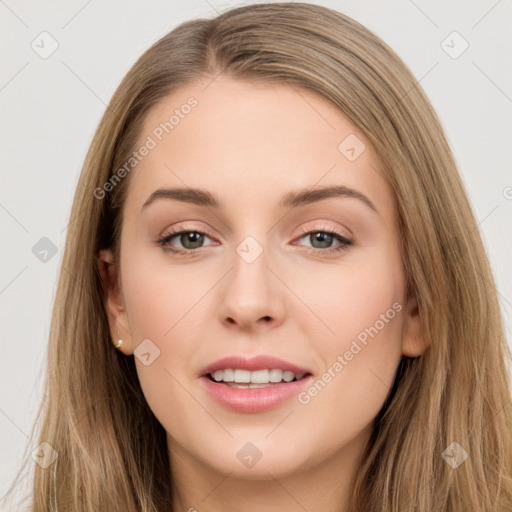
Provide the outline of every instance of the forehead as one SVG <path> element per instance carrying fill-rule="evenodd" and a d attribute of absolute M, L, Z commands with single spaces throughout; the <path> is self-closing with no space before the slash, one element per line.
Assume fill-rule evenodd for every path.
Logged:
<path fill-rule="evenodd" d="M 138 209 L 156 188 L 167 186 L 195 187 L 208 189 L 238 205 L 251 203 L 261 209 L 267 200 L 278 202 L 286 192 L 300 188 L 338 184 L 357 188 L 389 208 L 391 203 L 390 193 L 381 175 L 377 157 L 368 141 L 352 122 L 329 100 L 311 91 L 282 84 L 243 82 L 224 77 L 198 81 L 183 87 L 161 100 L 146 116 L 137 146 L 152 146 L 135 166 L 127 198 L 131 211 Z"/>

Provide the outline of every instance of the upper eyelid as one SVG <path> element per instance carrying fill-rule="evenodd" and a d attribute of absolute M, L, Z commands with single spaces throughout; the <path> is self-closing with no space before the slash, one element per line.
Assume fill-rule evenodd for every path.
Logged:
<path fill-rule="evenodd" d="M 169 234 L 179 232 L 197 232 L 212 237 L 208 232 L 208 230 L 194 226 L 188 226 L 185 222 L 185 224 L 178 223 L 176 227 L 168 228 L 164 230 L 161 236 L 166 236 L 166 231 L 168 235 Z M 350 235 L 352 234 L 348 228 L 341 229 L 333 226 L 329 226 L 325 224 L 326 221 L 318 220 L 320 221 L 310 221 L 313 222 L 317 222 L 319 225 L 308 228 L 301 229 L 301 235 L 302 233 L 306 234 L 312 231 L 320 231 L 324 230 L 329 231 L 347 231 Z"/>

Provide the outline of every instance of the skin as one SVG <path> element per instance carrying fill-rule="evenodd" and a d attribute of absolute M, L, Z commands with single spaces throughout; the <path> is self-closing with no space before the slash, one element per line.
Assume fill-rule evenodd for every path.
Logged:
<path fill-rule="evenodd" d="M 120 270 L 111 265 L 101 268 L 113 342 L 121 335 L 123 353 L 130 356 L 142 341 L 149 338 L 161 353 L 148 367 L 135 357 L 140 382 L 150 407 L 167 432 L 170 459 L 177 502 L 173 510 L 246 511 L 344 510 L 373 423 L 389 392 L 402 354 L 415 358 L 427 348 L 421 332 L 417 301 L 405 296 L 405 280 L 392 193 L 380 173 L 378 160 L 367 139 L 331 102 L 313 93 L 283 85 L 255 84 L 222 77 L 194 82 L 168 96 L 146 115 L 140 143 L 192 95 L 199 103 L 133 170 L 124 209 Z M 294 397 L 271 411 L 250 414 L 231 411 L 216 403 L 199 384 L 199 373 L 204 366 L 228 355 L 273 355 L 309 369 L 317 380 L 346 352 L 359 334 L 374 323 L 396 302 L 403 308 L 305 405 Z M 355 197 L 336 197 L 284 210 L 277 205 L 284 194 L 298 188 L 316 188 L 329 185 L 345 185 L 363 194 L 376 206 L 377 212 Z M 196 187 L 206 189 L 225 203 L 221 210 L 165 199 L 157 200 L 141 212 L 142 205 L 154 190 L 167 187 Z M 201 247 L 192 258 L 165 252 L 155 241 L 174 227 L 205 234 L 203 245 L 191 245 L 176 235 L 171 246 L 184 250 Z M 322 245 L 311 235 L 300 233 L 303 228 L 318 233 L 332 228 L 354 243 L 341 252 L 328 254 L 329 248 L 341 246 L 336 238 Z M 367 149 L 351 162 L 337 148 L 349 134 L 355 134 Z M 252 236 L 264 251 L 250 264 L 235 251 L 246 236 Z M 250 441 L 263 455 L 255 465 L 248 467 L 237 458 L 237 452 Z M 110 250 L 100 253 L 101 260 L 113 262 Z M 318 247 L 318 255 L 307 252 Z"/>

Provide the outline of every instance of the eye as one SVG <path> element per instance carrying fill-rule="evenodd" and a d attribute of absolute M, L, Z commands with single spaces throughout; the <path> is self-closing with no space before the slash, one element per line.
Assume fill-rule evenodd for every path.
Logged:
<path fill-rule="evenodd" d="M 201 248 L 205 238 L 209 238 L 205 233 L 194 230 L 183 230 L 174 230 L 165 234 L 157 242 L 165 252 L 171 252 L 186 255 L 195 254 L 195 252 Z M 181 248 L 172 247 L 171 242 L 176 237 L 183 247 Z"/>
<path fill-rule="evenodd" d="M 304 239 L 308 239 L 311 243 L 311 249 L 307 252 L 314 254 L 322 255 L 338 253 L 347 249 L 353 242 L 345 237 L 343 234 L 333 229 L 320 227 L 313 230 L 304 230 L 299 240 Z M 332 244 L 337 241 L 339 246 L 332 246 Z"/>
<path fill-rule="evenodd" d="M 158 245 L 166 252 L 170 252 L 185 256 L 194 256 L 204 245 L 205 238 L 210 238 L 207 234 L 197 230 L 175 229 L 167 233 L 157 240 Z M 302 235 L 298 240 L 307 239 L 312 243 L 308 252 L 317 255 L 325 255 L 338 253 L 347 249 L 353 242 L 345 237 L 341 232 L 328 228 L 320 227 L 313 230 L 303 230 Z M 182 247 L 173 246 L 172 241 L 176 238 Z M 337 241 L 339 245 L 332 245 Z"/>

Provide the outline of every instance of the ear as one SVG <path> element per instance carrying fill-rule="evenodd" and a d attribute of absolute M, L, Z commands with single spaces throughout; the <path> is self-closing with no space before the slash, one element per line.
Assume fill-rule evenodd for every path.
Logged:
<path fill-rule="evenodd" d="M 109 324 L 111 338 L 115 347 L 119 339 L 123 340 L 122 346 L 117 349 L 128 355 L 133 352 L 133 347 L 128 320 L 124 304 L 124 301 L 120 284 L 120 277 L 114 261 L 114 256 L 111 250 L 100 250 L 99 257 L 97 261 L 102 283 L 104 294 L 104 302 Z"/>
<path fill-rule="evenodd" d="M 426 339 L 422 323 L 417 299 L 415 295 L 412 293 L 407 301 L 402 338 L 402 354 L 408 357 L 419 357 L 428 348 L 429 344 Z"/>

